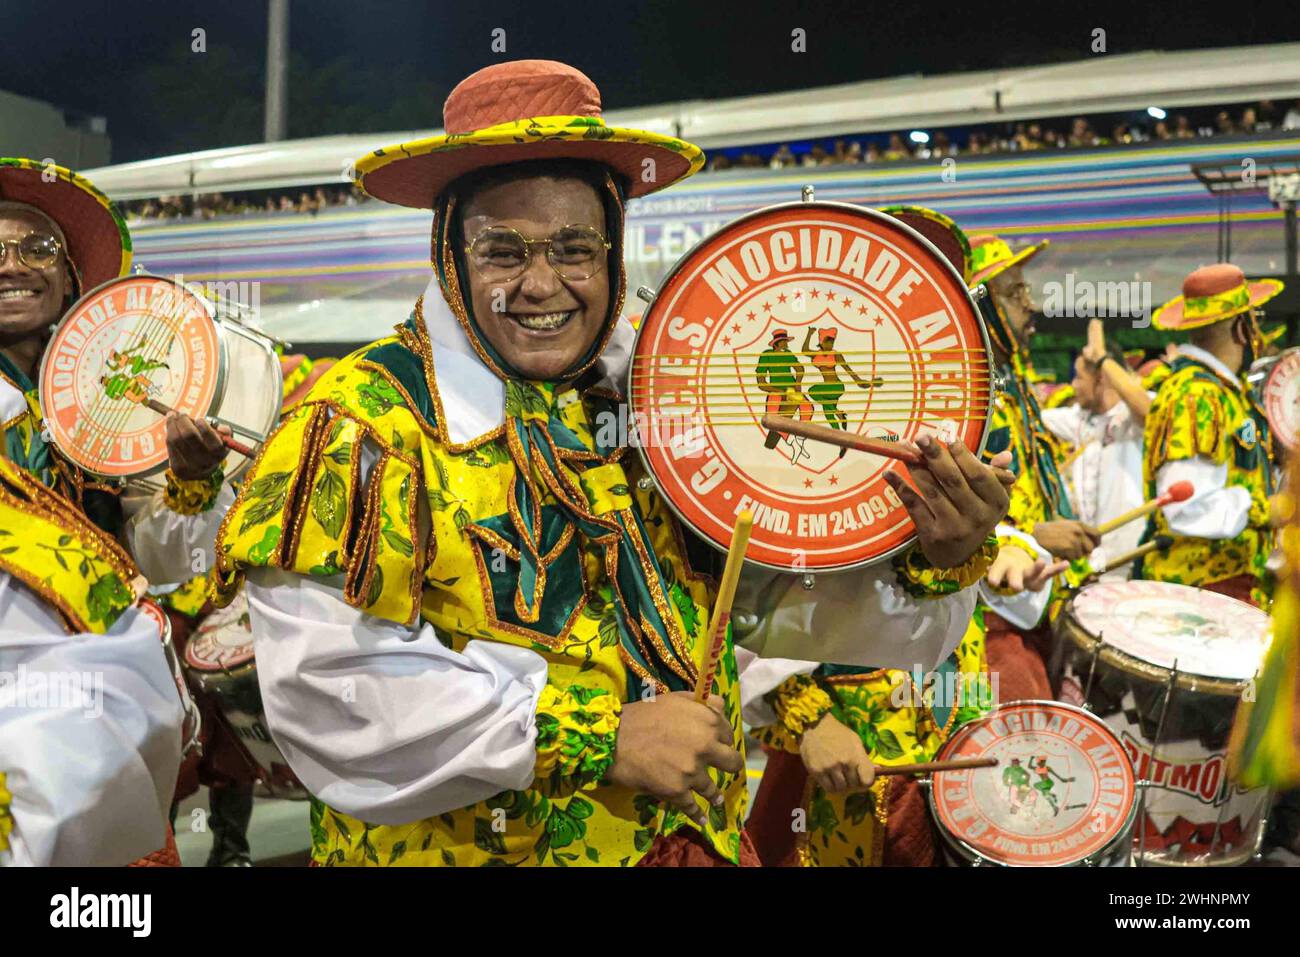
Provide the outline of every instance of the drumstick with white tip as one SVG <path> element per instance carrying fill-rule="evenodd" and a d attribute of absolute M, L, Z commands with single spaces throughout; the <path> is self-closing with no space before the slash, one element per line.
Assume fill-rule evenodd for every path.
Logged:
<path fill-rule="evenodd" d="M 910 445 L 902 442 L 878 440 L 842 430 L 772 414 L 765 414 L 760 422 L 764 428 L 773 431 L 792 434 L 844 448 L 865 452 L 902 461 L 909 465 L 920 465 L 924 461 L 921 453 Z"/>
<path fill-rule="evenodd" d="M 726 560 L 708 631 L 711 638 L 711 644 L 704 668 L 698 677 L 694 692 L 695 700 L 702 703 L 708 698 L 720 656 L 725 645 L 725 638 L 735 594 L 753 524 L 752 511 L 744 510 L 738 516 Z"/>
<path fill-rule="evenodd" d="M 1186 501 L 1195 494 L 1194 485 L 1187 480 L 1173 483 L 1166 492 L 1149 501 L 1098 526 L 1097 531 L 1100 535 L 1104 535 L 1127 523 L 1143 517 L 1169 504 Z"/>
<path fill-rule="evenodd" d="M 149 397 L 139 398 L 128 393 L 125 397 L 144 406 L 161 415 L 165 416 L 177 410 L 155 399 Z M 232 437 L 217 431 L 218 436 L 227 448 L 248 458 L 254 458 L 257 454 L 255 450 L 245 445 Z"/>

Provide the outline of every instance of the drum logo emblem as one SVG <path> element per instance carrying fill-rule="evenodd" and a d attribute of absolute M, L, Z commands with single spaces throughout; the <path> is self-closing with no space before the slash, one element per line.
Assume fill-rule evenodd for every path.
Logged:
<path fill-rule="evenodd" d="M 737 513 L 748 508 L 755 516 L 750 559 L 773 567 L 839 568 L 878 558 L 906 545 L 915 530 L 897 495 L 883 478 L 892 461 L 763 427 L 763 415 L 775 415 L 875 438 L 911 441 L 926 433 L 979 448 L 987 418 L 989 369 L 979 322 L 961 280 L 905 227 L 888 217 L 832 207 L 788 207 L 742 219 L 711 237 L 673 272 L 642 320 L 632 361 L 630 387 L 635 441 L 673 508 L 715 545 L 728 543 Z"/>

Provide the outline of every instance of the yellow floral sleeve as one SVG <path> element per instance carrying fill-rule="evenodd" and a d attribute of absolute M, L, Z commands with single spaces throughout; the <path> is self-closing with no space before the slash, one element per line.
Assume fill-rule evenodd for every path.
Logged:
<path fill-rule="evenodd" d="M 797 753 L 804 732 L 815 725 L 827 714 L 834 710 L 834 701 L 824 688 L 810 675 L 798 674 L 789 677 L 768 694 L 767 698 L 777 716 L 777 722 L 768 728 L 755 730 L 761 740 L 771 747 Z"/>
<path fill-rule="evenodd" d="M 543 690 L 538 703 L 535 778 L 547 782 L 552 793 L 574 787 L 589 790 L 597 786 L 613 763 L 622 704 L 617 697 L 604 689 L 571 685 L 564 691 L 549 683 Z"/>
<path fill-rule="evenodd" d="M 913 597 L 920 598 L 935 597 L 951 594 L 977 583 L 983 577 L 998 555 L 1000 541 L 994 536 L 989 536 L 979 550 L 960 566 L 945 569 L 937 568 L 930 564 L 919 547 L 914 547 L 894 559 L 894 568 L 904 589 Z"/>
<path fill-rule="evenodd" d="M 224 470 L 220 467 L 204 479 L 181 479 L 169 467 L 165 473 L 164 502 L 170 510 L 180 515 L 191 516 L 211 510 L 217 498 L 224 479 Z"/>

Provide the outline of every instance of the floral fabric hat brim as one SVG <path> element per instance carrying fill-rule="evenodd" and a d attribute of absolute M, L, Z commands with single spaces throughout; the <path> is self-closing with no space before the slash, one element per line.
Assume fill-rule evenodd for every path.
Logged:
<path fill-rule="evenodd" d="M 68 253 L 78 274 L 82 293 L 103 283 L 128 273 L 132 259 L 132 242 L 126 223 L 111 200 L 84 177 L 65 168 L 19 157 L 0 157 L 0 200 L 23 203 L 41 210 L 59 225 L 69 246 Z"/>
<path fill-rule="evenodd" d="M 605 125 L 601 118 L 584 116 L 529 117 L 466 133 L 438 136 L 376 150 L 356 162 L 354 180 L 368 195 L 394 204 L 417 208 L 432 208 L 437 196 L 455 180 L 477 169 L 536 159 L 565 158 L 592 160 L 613 168 L 625 178 L 630 198 L 658 191 L 697 172 L 706 160 L 701 148 L 674 137 Z"/>
<path fill-rule="evenodd" d="M 1013 254 L 1010 258 L 997 261 L 984 266 L 977 266 L 974 260 L 978 253 L 973 250 L 972 255 L 971 273 L 968 283 L 968 287 L 973 288 L 992 279 L 1013 267 L 1027 261 L 1038 254 L 1050 245 L 1050 240 L 1045 239 L 1038 243 L 1027 247 Z"/>
<path fill-rule="evenodd" d="M 1272 299 L 1284 289 L 1283 282 L 1271 279 L 1248 280 L 1243 285 L 1216 295 L 1188 298 L 1181 295 L 1170 300 L 1155 311 L 1152 317 L 1153 326 L 1164 331 L 1185 331 L 1203 327 L 1229 319 L 1250 309 L 1255 308 Z"/>

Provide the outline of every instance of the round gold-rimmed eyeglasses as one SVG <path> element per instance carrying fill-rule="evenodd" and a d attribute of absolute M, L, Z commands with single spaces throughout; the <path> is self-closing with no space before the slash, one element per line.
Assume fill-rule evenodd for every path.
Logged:
<path fill-rule="evenodd" d="M 14 247 L 20 262 L 32 269 L 38 270 L 48 268 L 56 261 L 62 246 L 56 238 L 47 234 L 33 232 L 17 240 L 0 240 L 0 265 L 7 260 L 10 246 Z"/>
<path fill-rule="evenodd" d="M 530 264 L 534 246 L 545 246 L 548 264 L 563 280 L 576 281 L 588 279 L 599 273 L 605 266 L 612 243 L 599 231 L 590 225 L 564 225 L 549 237 L 540 239 L 528 239 L 512 227 L 494 226 L 485 229 L 464 247 L 467 258 L 484 278 L 492 282 L 508 282 L 523 274 Z"/>

